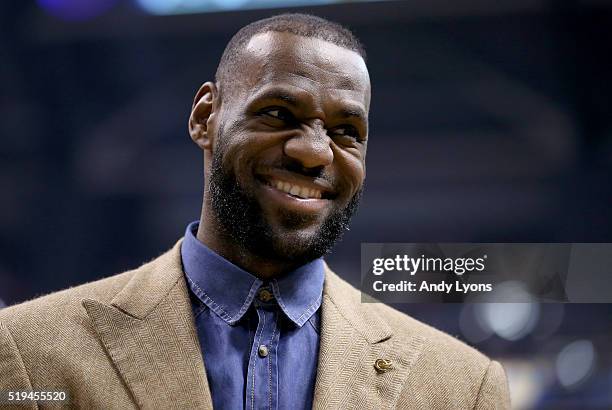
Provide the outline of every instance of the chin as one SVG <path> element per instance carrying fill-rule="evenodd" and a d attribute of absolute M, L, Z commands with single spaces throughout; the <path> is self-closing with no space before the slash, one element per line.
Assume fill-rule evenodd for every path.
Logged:
<path fill-rule="evenodd" d="M 300 229 L 284 230 L 278 233 L 273 240 L 275 248 L 285 254 L 291 254 L 296 255 L 297 253 L 304 252 L 309 253 L 310 248 L 314 246 L 317 241 L 317 237 L 319 233 L 319 229 L 311 228 L 306 228 L 304 229 Z"/>
<path fill-rule="evenodd" d="M 265 243 L 260 242 L 255 244 L 256 252 L 262 256 L 266 256 L 281 261 L 290 262 L 293 264 L 305 264 L 324 255 L 329 250 L 318 241 L 319 236 L 319 229 L 312 228 L 306 229 L 294 229 L 290 230 L 284 229 L 272 229 L 272 234 Z"/>

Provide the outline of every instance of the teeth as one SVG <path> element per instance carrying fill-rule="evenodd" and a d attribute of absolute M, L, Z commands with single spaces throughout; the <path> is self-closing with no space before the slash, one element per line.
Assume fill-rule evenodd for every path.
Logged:
<path fill-rule="evenodd" d="M 305 187 L 297 185 L 293 185 L 287 182 L 283 181 L 276 180 L 272 180 L 271 185 L 277 189 L 292 195 L 297 196 L 304 199 L 313 198 L 320 199 L 322 196 L 322 192 L 316 189 L 312 189 Z"/>

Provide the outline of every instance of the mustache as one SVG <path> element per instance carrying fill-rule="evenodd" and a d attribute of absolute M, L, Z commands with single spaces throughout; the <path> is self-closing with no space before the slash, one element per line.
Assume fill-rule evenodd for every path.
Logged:
<path fill-rule="evenodd" d="M 262 164 L 264 168 L 281 170 L 290 172 L 311 178 L 324 180 L 326 182 L 331 186 L 336 186 L 337 180 L 327 171 L 325 166 L 311 167 L 304 167 L 300 162 L 289 158 L 285 157 L 276 161 Z"/>

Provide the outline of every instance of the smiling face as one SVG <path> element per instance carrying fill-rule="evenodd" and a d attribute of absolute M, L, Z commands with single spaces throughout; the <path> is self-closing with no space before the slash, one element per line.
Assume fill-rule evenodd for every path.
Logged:
<path fill-rule="evenodd" d="M 229 259 L 239 259 L 242 265 L 248 265 L 248 256 L 289 267 L 304 263 L 327 252 L 346 228 L 359 200 L 365 176 L 365 158 L 368 129 L 367 119 L 370 95 L 370 83 L 365 63 L 359 54 L 324 40 L 277 32 L 265 32 L 252 37 L 241 53 L 241 61 L 234 76 L 235 85 L 206 83 L 197 96 L 190 121 L 192 138 L 204 149 L 207 186 L 199 237 L 202 241 Z"/>

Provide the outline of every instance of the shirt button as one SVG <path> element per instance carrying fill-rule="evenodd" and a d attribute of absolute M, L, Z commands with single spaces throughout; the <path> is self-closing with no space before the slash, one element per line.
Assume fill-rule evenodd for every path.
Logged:
<path fill-rule="evenodd" d="M 263 302 L 268 302 L 274 298 L 273 294 L 268 290 L 268 289 L 264 288 L 260 290 L 258 296 L 259 300 Z"/>
<path fill-rule="evenodd" d="M 265 358 L 263 357 L 267 357 L 269 352 L 267 347 L 264 345 L 260 345 L 258 349 L 258 353 L 260 357 Z"/>

